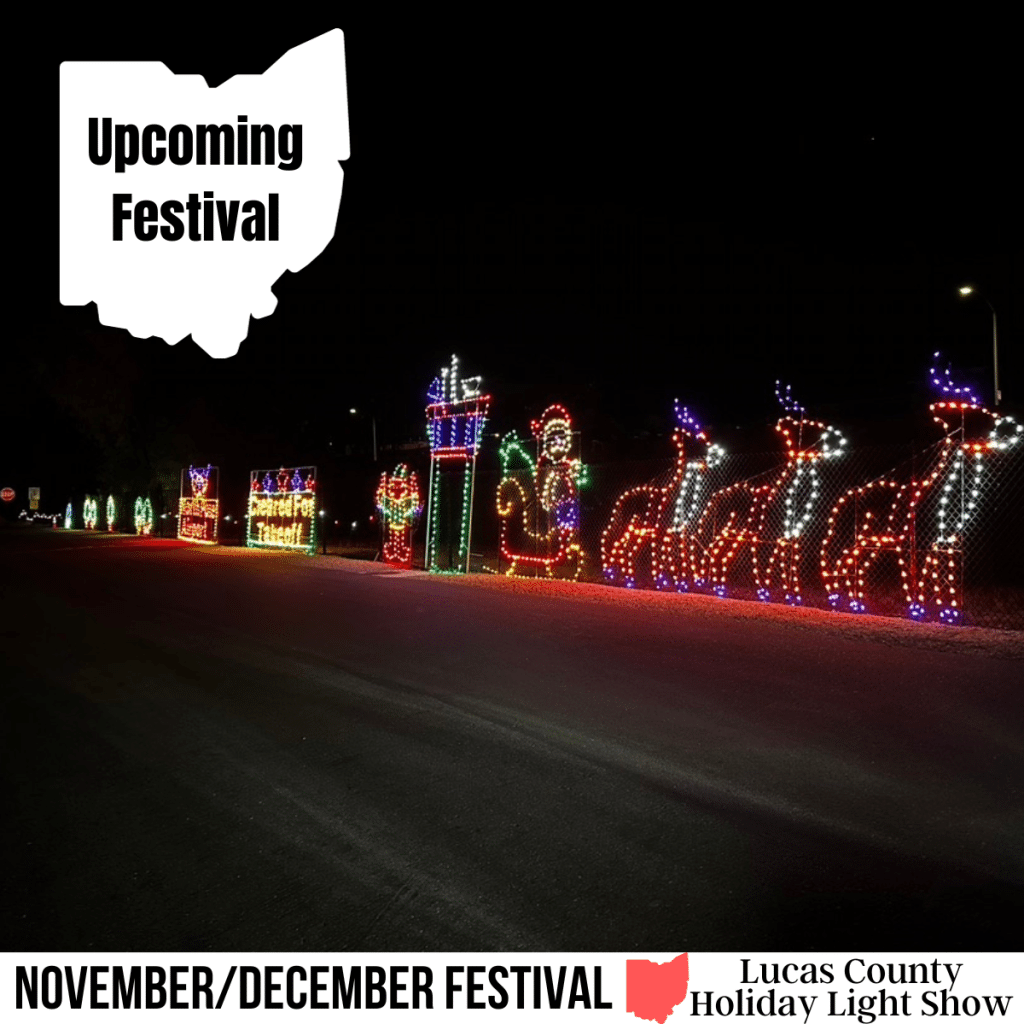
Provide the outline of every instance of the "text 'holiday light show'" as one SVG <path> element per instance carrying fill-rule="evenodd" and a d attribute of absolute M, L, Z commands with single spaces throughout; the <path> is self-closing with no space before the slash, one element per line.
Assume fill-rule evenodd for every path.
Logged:
<path fill-rule="evenodd" d="M 383 533 L 383 559 L 387 564 L 406 569 L 413 567 L 413 534 L 417 518 L 423 510 L 417 475 L 403 462 L 390 474 L 383 472 L 376 493 L 376 506 L 381 516 Z"/>
<path fill-rule="evenodd" d="M 218 482 L 218 469 L 209 465 L 204 468 L 190 466 L 188 470 L 181 473 L 181 493 L 179 501 L 178 526 L 178 538 L 189 542 L 212 544 L 216 543 L 219 517 Z"/>
<path fill-rule="evenodd" d="M 305 551 L 314 555 L 316 547 L 316 467 L 306 467 L 254 470 L 250 475 L 247 522 L 247 546 Z"/>
<path fill-rule="evenodd" d="M 450 366 L 442 369 L 428 390 L 427 433 L 431 456 L 428 500 L 425 566 L 431 572 L 460 574 L 469 572 L 469 562 L 476 463 L 492 396 L 481 394 L 481 377 L 461 378 L 457 358 L 453 354 Z"/>

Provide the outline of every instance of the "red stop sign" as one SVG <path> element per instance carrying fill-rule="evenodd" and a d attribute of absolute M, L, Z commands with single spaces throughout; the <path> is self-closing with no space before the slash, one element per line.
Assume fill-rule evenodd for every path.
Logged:
<path fill-rule="evenodd" d="M 9 487 L 4 487 L 0 492 L 0 499 L 6 502 L 13 501 L 16 495 L 14 490 Z"/>

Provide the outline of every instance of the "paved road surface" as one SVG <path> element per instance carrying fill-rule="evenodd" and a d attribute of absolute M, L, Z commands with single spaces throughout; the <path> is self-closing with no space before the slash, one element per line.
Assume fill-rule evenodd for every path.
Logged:
<path fill-rule="evenodd" d="M 450 579 L 385 571 L 371 563 L 226 549 L 195 549 L 168 542 L 7 529 L 0 533 L 3 758 L 7 800 L 2 926 L 8 950 L 839 950 L 1000 949 L 1024 912 L 1024 641 L 1015 636 L 843 618 L 816 611 L 756 607 L 708 599 L 489 578 Z"/>

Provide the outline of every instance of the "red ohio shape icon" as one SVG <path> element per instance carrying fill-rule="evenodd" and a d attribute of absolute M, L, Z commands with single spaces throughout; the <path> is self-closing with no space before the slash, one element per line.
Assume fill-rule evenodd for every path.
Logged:
<path fill-rule="evenodd" d="M 9 487 L 4 487 L 0 493 L 0 499 L 6 502 L 13 501 L 16 495 L 14 490 Z"/>
<path fill-rule="evenodd" d="M 626 971 L 626 1010 L 642 1019 L 663 1024 L 676 1007 L 686 999 L 689 976 L 688 953 L 683 953 L 667 963 L 660 964 L 647 960 L 627 960 Z"/>

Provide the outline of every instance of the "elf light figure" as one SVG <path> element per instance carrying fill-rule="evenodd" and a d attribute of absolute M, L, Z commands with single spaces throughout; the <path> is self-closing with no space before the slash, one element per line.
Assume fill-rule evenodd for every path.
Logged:
<path fill-rule="evenodd" d="M 140 496 L 135 500 L 133 514 L 136 531 L 139 536 L 151 536 L 154 522 L 154 517 L 152 504 L 149 498 Z"/>
<path fill-rule="evenodd" d="M 708 444 L 708 435 L 689 411 L 675 400 L 676 427 L 672 439 L 678 453 L 671 478 L 664 484 L 647 484 L 631 488 L 619 496 L 602 536 L 602 568 L 606 579 L 631 588 L 637 586 L 638 566 L 645 553 L 649 559 L 652 580 L 659 589 L 686 591 L 698 583 L 695 549 L 692 542 L 692 532 L 703 505 L 706 473 L 721 462 L 724 452 L 718 444 Z"/>
<path fill-rule="evenodd" d="M 749 550 L 757 598 L 763 601 L 771 600 L 775 583 L 780 584 L 786 604 L 802 604 L 800 581 L 803 538 L 818 504 L 821 487 L 820 464 L 843 456 L 847 439 L 834 427 L 805 417 L 806 409 L 793 398 L 789 385 L 783 390 L 776 381 L 776 396 L 785 414 L 774 427 L 784 440 L 786 460 L 781 469 L 772 472 L 766 480 L 742 480 L 713 494 L 697 527 L 697 540 L 703 547 L 700 575 L 708 580 L 716 596 L 726 597 L 739 555 Z"/>
<path fill-rule="evenodd" d="M 538 446 L 538 458 L 535 462 L 514 431 L 505 436 L 499 450 L 502 467 L 502 477 L 498 487 L 497 508 L 501 521 L 501 557 L 509 562 L 508 575 L 540 574 L 578 579 L 583 566 L 583 555 L 580 540 L 579 489 L 585 482 L 585 470 L 579 458 L 571 458 L 573 435 L 571 416 L 562 405 L 551 405 L 538 420 L 531 422 L 531 429 Z"/>
<path fill-rule="evenodd" d="M 943 398 L 928 407 L 945 434 L 923 474 L 903 477 L 896 471 L 845 493 L 832 510 L 819 562 L 831 607 L 861 613 L 877 606 L 882 595 L 877 569 L 886 557 L 896 560 L 908 617 L 919 622 L 931 618 L 950 625 L 964 622 L 963 568 L 965 527 L 976 518 L 984 467 L 992 457 L 1020 443 L 1024 430 L 1013 418 L 986 410 L 968 386 L 954 386 L 948 368 L 941 376 L 937 370 L 937 352 L 930 379 Z"/>
<path fill-rule="evenodd" d="M 86 495 L 83 506 L 83 515 L 84 525 L 86 530 L 95 530 L 98 520 L 98 504 L 95 498 Z"/>
<path fill-rule="evenodd" d="M 107 528 L 108 532 L 114 532 L 116 523 L 116 503 L 113 495 L 109 495 L 106 506 Z"/>
<path fill-rule="evenodd" d="M 398 465 L 393 474 L 383 473 L 375 495 L 376 506 L 382 517 L 384 531 L 383 558 L 387 564 L 400 568 L 412 569 L 413 551 L 412 541 L 416 520 L 422 511 L 422 504 L 417 475 L 404 463 Z"/>
<path fill-rule="evenodd" d="M 457 359 L 453 354 L 450 367 L 442 369 L 428 390 L 427 433 L 431 454 L 428 500 L 425 566 L 432 573 L 468 573 L 469 563 L 476 461 L 492 396 L 481 394 L 481 377 L 461 379 Z"/>

